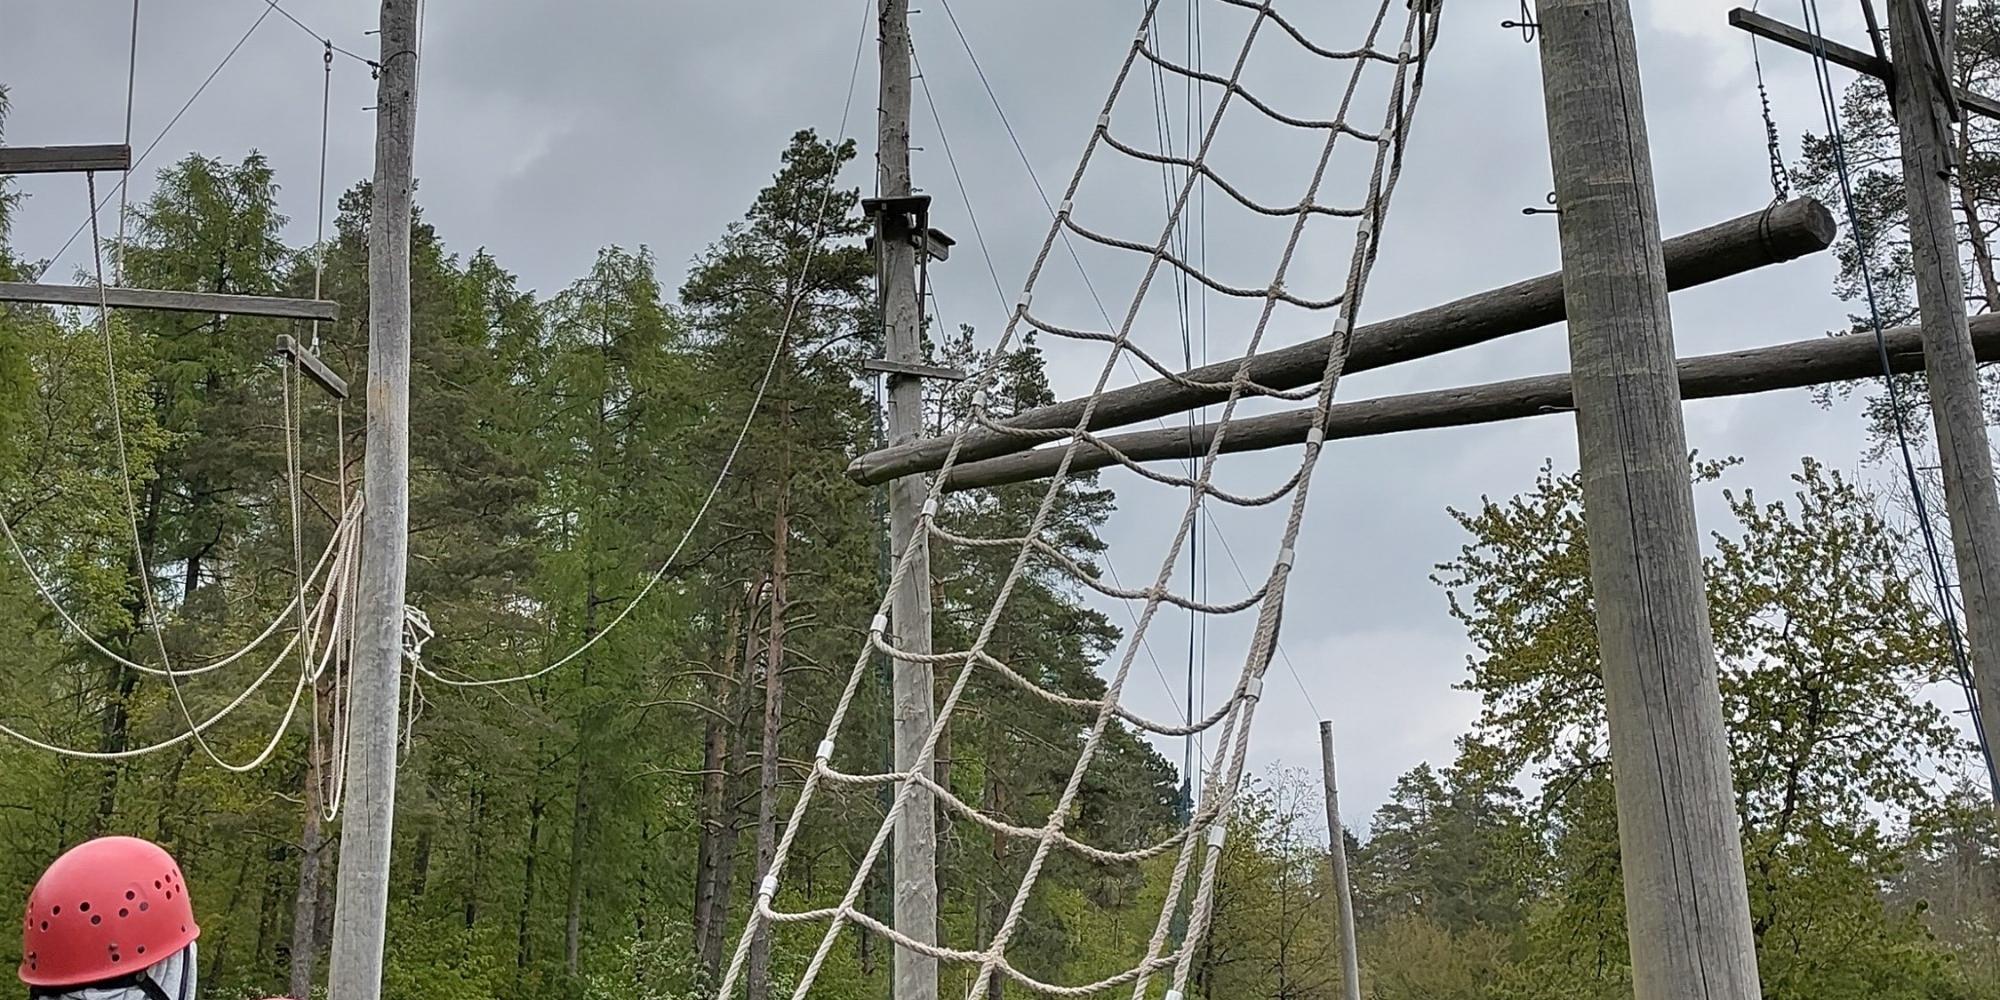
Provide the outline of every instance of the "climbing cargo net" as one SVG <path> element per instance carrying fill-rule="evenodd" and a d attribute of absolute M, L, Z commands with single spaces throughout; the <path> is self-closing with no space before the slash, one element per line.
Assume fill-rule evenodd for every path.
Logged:
<path fill-rule="evenodd" d="M 1243 12 L 1248 26 L 1226 74 L 1184 64 L 1162 53 L 1155 29 L 1162 0 L 1149 0 L 994 354 L 1034 332 L 1102 349 L 1102 364 L 1075 426 L 1054 431 L 1014 428 L 988 410 L 997 365 L 970 379 L 968 415 L 947 432 L 951 450 L 931 483 L 919 522 L 932 544 L 1013 553 L 1012 565 L 968 647 L 924 654 L 899 646 L 889 626 L 890 595 L 913 572 L 926 546 L 909 545 L 894 562 L 878 609 L 857 652 L 721 985 L 720 996 L 735 997 L 756 937 L 785 925 L 824 927 L 791 995 L 800 1000 L 810 995 L 842 931 L 851 927 L 933 960 L 972 969 L 967 998 L 984 997 L 997 978 L 1042 996 L 1088 996 L 1128 986 L 1136 999 L 1164 978 L 1170 1000 L 1183 995 L 1211 914 L 1226 831 L 1242 780 L 1252 724 L 1273 655 L 1312 476 L 1324 448 L 1325 425 L 1373 265 L 1438 28 L 1439 0 L 1370 0 L 1364 37 L 1355 49 L 1327 48 L 1278 10 L 1276 0 L 1207 0 Z M 975 949 L 917 940 L 863 911 L 858 902 L 904 811 L 931 808 L 932 798 L 949 814 L 1001 836 L 1035 845 L 1021 880 L 990 938 Z M 1155 929 L 1135 965 L 1097 982 L 1064 985 L 1036 980 L 1012 960 L 1009 950 L 1044 868 L 1059 850 L 1101 865 L 1129 865 L 1174 857 Z M 1047 818 L 1037 825 L 1012 824 L 966 801 L 931 776 L 939 747 L 976 674 L 983 671 L 1087 728 L 1073 767 Z M 1202 765 L 1200 805 L 1170 837 L 1140 848 L 1113 851 L 1068 833 L 1074 807 L 1108 731 L 1120 724 L 1163 737 L 1202 735 L 1215 741 Z M 1091 447 L 1148 480 L 1185 491 L 1188 499 L 1154 580 L 1143 588 L 1118 587 L 1063 553 L 1052 539 L 1052 518 L 1078 449 Z M 994 634 L 1023 576 L 1051 568 L 1106 596 L 1141 605 L 1098 699 L 1071 696 L 1034 680 L 1043 672 L 994 654 Z M 1254 613 L 1255 627 L 1230 692 L 1207 716 L 1162 723 L 1129 708 L 1123 697 L 1139 651 L 1163 608 L 1171 606 L 1218 617 Z M 1174 383 L 1221 395 L 1219 418 L 1205 454 L 1179 475 L 1145 467 L 1090 431 L 1096 404 L 1118 366 L 1134 360 Z M 953 526 L 940 506 L 946 483 L 968 433 L 1005 434 L 1062 455 L 1023 535 L 987 538 Z M 1251 303 L 1258 310 L 1234 378 L 1221 382 L 1194 381 L 1132 341 L 1142 306 L 1163 271 L 1167 282 L 1191 280 L 1217 294 Z M 906 769 L 857 774 L 832 764 L 843 728 L 877 656 L 948 672 L 945 692 L 922 746 Z M 802 911 L 779 909 L 788 861 L 818 798 L 830 787 L 893 789 L 886 811 L 835 905 Z M 1275 555 L 1261 584 L 1236 599 L 1218 601 L 1177 593 L 1169 585 L 1206 501 L 1285 513 Z M 1289 221 L 1289 235 L 1267 284 L 1244 286 L 1211 274 L 1174 241 L 1204 185 L 1255 216 Z M 1121 321 L 1096 330 L 1036 312 L 1034 294 L 1058 241 L 1073 238 L 1144 262 Z M 1214 483 L 1217 461 L 1242 403 L 1257 398 L 1311 402 L 1312 424 L 1296 468 L 1275 488 L 1259 494 L 1235 493 Z M 1270 204 L 1251 196 L 1209 162 L 1226 114 L 1258 114 L 1281 129 L 1319 139 L 1319 154 L 1295 204 Z M 1149 239 L 1125 238 L 1084 219 L 1075 199 L 1096 162 L 1119 158 L 1175 172 L 1162 228 Z M 1114 128 L 1113 111 L 1136 71 L 1169 75 L 1214 96 L 1185 153 L 1149 148 Z M 1249 360 L 1285 312 L 1305 317 L 1334 342 L 1318 384 L 1290 390 L 1261 386 L 1249 378 Z M 1260 39 L 1305 54 L 1331 85 L 1295 92 L 1339 94 L 1330 118 L 1303 117 L 1244 85 L 1245 70 Z M 1316 291 L 1293 287 L 1291 279 L 1308 224 L 1316 219 L 1352 227 L 1351 253 L 1337 287 Z M 1359 197 L 1344 203 L 1325 194 L 1336 150 L 1358 147 L 1369 164 Z M 1368 78 L 1386 77 L 1387 100 L 1378 105 L 1359 96 Z M 1186 932 L 1170 944 L 1183 908 Z"/>

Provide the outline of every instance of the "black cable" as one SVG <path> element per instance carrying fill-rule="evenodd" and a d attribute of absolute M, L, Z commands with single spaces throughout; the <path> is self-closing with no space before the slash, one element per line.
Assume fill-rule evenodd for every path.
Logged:
<path fill-rule="evenodd" d="M 313 29 L 280 5 L 274 0 L 264 0 L 270 9 L 275 11 L 313 38 L 334 52 L 360 62 L 374 69 L 379 69 L 380 64 L 376 61 L 355 53 L 332 42 L 329 36 L 323 35 Z"/>
<path fill-rule="evenodd" d="M 1931 519 L 1906 428 L 1905 413 L 1886 342 L 1885 331 L 1869 259 L 1871 242 L 1858 217 L 1838 107 L 1838 100 L 1830 76 L 1817 0 L 1801 0 L 1802 13 L 1813 42 L 1815 81 L 1827 126 L 1845 212 L 1856 246 L 1856 257 L 1882 370 L 1901 459 L 1912 497 L 1955 667 L 1967 701 L 1974 734 L 1988 773 L 1990 791 L 2000 802 L 2000 776 L 1985 728 L 1954 604 L 1950 596 L 1945 564 Z"/>

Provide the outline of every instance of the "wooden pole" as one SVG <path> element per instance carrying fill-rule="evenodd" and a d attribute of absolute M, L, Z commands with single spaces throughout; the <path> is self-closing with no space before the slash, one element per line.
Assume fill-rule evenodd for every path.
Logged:
<path fill-rule="evenodd" d="M 927 530 L 922 511 L 928 493 L 924 477 L 912 474 L 890 482 L 888 489 L 892 565 L 911 560 L 892 598 L 891 617 L 895 641 L 902 649 L 919 654 L 931 653 L 931 588 Z M 909 0 L 879 0 L 880 117 L 878 127 L 879 197 L 899 200 L 912 194 L 910 158 L 911 62 L 908 22 Z M 935 811 L 931 794 L 912 788 L 896 821 L 893 863 L 893 924 L 899 932 L 923 944 L 936 942 Z M 920 293 L 916 275 L 916 247 L 907 239 L 889 239 L 886 224 L 877 233 L 886 361 L 909 365 L 923 364 Z M 930 665 L 893 657 L 894 751 L 898 771 L 912 770 L 934 724 L 933 673 Z M 887 373 L 889 442 L 892 446 L 920 438 L 924 427 L 921 377 Z M 892 1000 L 937 1000 L 937 961 L 908 949 L 895 950 Z"/>
<path fill-rule="evenodd" d="M 1654 187 L 1630 0 L 1540 0 L 1540 48 L 1560 236 L 1597 629 L 1606 691 L 1635 1000 L 1757 1000 L 1760 992 L 1730 764 L 1700 560 Z"/>
<path fill-rule="evenodd" d="M 1345 848 L 1344 827 L 1341 820 L 1338 802 L 1332 721 L 1321 721 L 1319 727 L 1322 752 L 1322 765 L 1337 923 L 1340 940 L 1342 971 L 1342 996 L 1347 1000 L 1360 1000 L 1361 995 L 1353 902 Z"/>
<path fill-rule="evenodd" d="M 396 750 L 404 620 L 409 497 L 408 470 L 411 315 L 410 266 L 418 0 L 383 0 L 380 17 L 381 65 L 378 82 L 376 156 L 371 205 L 369 271 L 370 327 L 362 547 L 357 605 L 345 818 L 341 836 L 328 995 L 342 1000 L 380 1000 L 396 783 Z"/>
<path fill-rule="evenodd" d="M 1338 403 L 1330 407 L 1323 435 L 1329 440 L 1367 437 L 1417 430 L 1469 426 L 1573 411 L 1575 404 L 1570 374 L 1562 373 Z M 1807 340 L 1682 359 L 1676 363 L 1682 399 L 1719 398 L 1881 377 L 1880 353 L 1872 334 L 1811 338 Z M 1179 460 L 1206 455 L 1221 427 L 1211 424 L 1109 435 L 1101 441 L 1136 462 Z M 1043 479 L 1053 474 L 1061 458 L 1060 448 L 1045 448 L 953 467 L 946 479 L 948 492 Z M 1304 443 L 1312 424 L 1312 410 L 1301 409 L 1231 421 L 1220 449 L 1223 453 L 1255 451 Z M 1905 373 L 1923 370 L 1921 332 L 1913 326 L 1886 331 L 1884 340 L 1894 372 Z M 2000 363 L 2000 314 L 1985 314 L 1969 321 L 1978 360 Z M 1106 449 L 1088 441 L 1079 446 L 1070 470 L 1080 472 L 1119 464 Z"/>
<path fill-rule="evenodd" d="M 1359 372 L 1460 349 L 1564 320 L 1563 276 L 1556 272 L 1463 298 L 1408 315 L 1360 327 L 1354 333 L 1345 371 Z M 1802 197 L 1668 240 L 1664 249 L 1670 288 L 1691 287 L 1825 250 L 1836 236 L 1833 217 L 1821 203 Z M 1225 400 L 1227 392 L 1183 385 L 1160 379 L 1102 393 L 1090 427 L 1096 430 L 1169 416 Z M 1287 389 L 1312 384 L 1323 375 L 1332 338 L 1321 338 L 1254 356 L 1247 375 L 1260 386 Z M 871 486 L 894 477 L 939 469 L 951 442 L 943 437 L 888 446 L 855 459 L 848 471 L 851 478 Z M 968 432 L 958 460 L 968 463 L 1028 449 L 1033 441 L 985 430 Z M 1032 410 L 1006 421 L 1010 426 L 1039 429 L 1073 429 L 1084 411 L 1080 398 Z M 1186 371 L 1185 379 L 1225 384 L 1235 376 L 1241 360 L 1231 360 Z"/>
<path fill-rule="evenodd" d="M 1917 0 L 1890 0 L 1888 14 L 1892 52 L 1911 70 L 1898 74 L 1894 95 L 1928 385 L 1966 625 L 1967 642 L 1979 707 L 1979 722 L 1989 739 L 2000 732 L 2000 507 L 1968 319 L 1948 177 L 1949 129 L 1940 106 L 1939 92 L 1924 35 L 1926 12 Z"/>

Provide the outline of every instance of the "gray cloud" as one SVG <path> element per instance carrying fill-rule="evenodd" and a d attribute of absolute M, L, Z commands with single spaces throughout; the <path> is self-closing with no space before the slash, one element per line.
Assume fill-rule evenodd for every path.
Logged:
<path fill-rule="evenodd" d="M 865 149 L 851 182 L 867 184 L 875 89 L 873 33 L 861 3 L 432 3 L 417 154 L 425 212 L 459 253 L 485 246 L 545 293 L 581 274 L 601 244 L 651 245 L 671 288 L 691 258 L 749 203 L 792 130 L 835 131 L 858 39 L 866 46 L 848 127 Z M 1311 700 L 1278 675 L 1259 719 L 1258 762 L 1315 763 L 1314 705 L 1336 718 L 1352 816 L 1370 812 L 1398 773 L 1422 760 L 1444 761 L 1477 706 L 1452 689 L 1468 649 L 1427 574 L 1462 542 L 1444 510 L 1527 488 L 1544 457 L 1565 468 L 1576 461 L 1569 421 L 1553 417 L 1507 425 L 1338 443 L 1320 466 L 1284 641 Z M 1557 267 L 1555 223 L 1518 214 L 1550 190 L 1536 49 L 1496 25 L 1515 5 L 1453 2 L 1363 320 L 1388 316 Z M 1755 209 L 1770 197 L 1747 42 L 1724 25 L 1721 0 L 1640 0 L 1644 78 L 1664 228 L 1677 233 Z M 1135 23 L 1139 3 L 959 0 L 955 8 L 1041 182 L 1059 198 Z M 150 160 L 159 167 L 192 150 L 229 158 L 259 148 L 277 165 L 295 240 L 311 239 L 321 77 L 318 43 L 273 15 Z M 12 3 L 0 53 L 14 104 L 7 137 L 21 143 L 108 141 L 122 130 L 125 4 L 108 0 L 60 4 Z M 1047 227 L 1040 201 L 940 5 L 926 2 L 913 27 L 925 76 L 1008 297 L 1016 294 Z M 1690 442 L 1704 453 L 1745 456 L 1730 483 L 1779 491 L 1802 453 L 1856 467 L 1863 433 L 1852 404 L 1827 412 L 1795 392 L 1689 405 Z M 1832 262 L 1816 258 L 1676 296 L 1675 325 L 1683 354 L 1795 339 L 1842 324 L 1843 308 L 1828 294 Z M 148 5 L 140 54 L 136 133 L 149 140 L 259 12 L 260 0 Z M 961 253 L 932 272 L 944 321 L 974 323 L 990 343 L 1003 315 L 921 88 L 915 127 L 918 183 L 938 197 L 937 224 L 961 238 Z M 1561 332 L 1551 328 L 1455 355 L 1349 379 L 1348 397 L 1561 370 L 1567 358 Z M 1312 151 L 1275 130 L 1231 124 L 1218 141 L 1215 162 L 1269 199 L 1296 199 Z M 1164 214 L 1158 174 L 1110 162 L 1078 199 L 1080 217 L 1126 235 L 1156 235 Z M 1106 533 L 1128 585 L 1151 577 L 1166 539 L 1160 512 L 1178 496 L 1113 472 L 1126 507 Z M 372 86 L 361 66 L 336 64 L 329 182 L 336 191 L 369 173 Z M 28 257 L 51 253 L 83 218 L 80 180 L 31 177 L 14 244 Z M 1211 201 L 1208 261 L 1243 285 L 1266 281 L 1277 241 L 1268 224 L 1235 218 Z M 1323 116 L 1339 92 L 1322 67 L 1283 57 L 1274 36 L 1249 81 L 1280 106 Z M 1167 615 L 1131 683 L 1137 706 L 1166 713 L 1187 665 L 1186 621 Z M 1805 56 L 1768 50 L 1766 64 L 1788 142 L 1819 123 Z M 294 2 L 291 10 L 350 49 L 373 51 L 371 4 Z M 1064 250 L 1056 252 L 1036 308 L 1079 323 L 1101 323 Z M 1215 519 L 1253 580 L 1272 561 L 1276 524 L 1269 516 L 1228 514 Z M 1346 235 L 1315 229 L 1300 262 L 1299 287 L 1338 282 Z M 1209 628 L 1210 697 L 1220 696 L 1241 655 L 1248 628 L 1230 620 Z M 1219 360 L 1242 348 L 1248 324 L 1241 305 L 1211 299 L 1205 354 Z M 1183 351 L 1177 315 L 1164 294 L 1149 300 L 1138 341 L 1169 358 Z M 1115 317 L 1131 294 L 1135 262 L 1088 252 L 1091 277 Z M 1302 23 L 1328 41 L 1358 38 L 1358 4 L 1299 5 Z M 1102 355 L 1067 344 L 1048 344 L 1065 393 L 1088 387 Z M 1139 79 L 1114 120 L 1121 136 L 1153 145 L 1149 82 Z M 1229 484 L 1273 483 L 1296 458 L 1291 452 L 1230 460 L 1222 476 Z M 1212 4 L 1203 57 L 1212 65 L 1232 55 L 1241 20 Z M 1271 347 L 1324 333 L 1324 317 L 1286 317 L 1265 342 Z M 1241 589 L 1218 545 L 1208 575 L 1217 596 Z M 1333 196 L 1355 193 L 1351 165 L 1337 165 Z M 72 249 L 55 270 L 63 278 L 87 259 Z M 1711 500 L 1701 510 L 1711 528 L 1722 514 Z M 1197 323 L 1189 353 L 1204 353 Z"/>

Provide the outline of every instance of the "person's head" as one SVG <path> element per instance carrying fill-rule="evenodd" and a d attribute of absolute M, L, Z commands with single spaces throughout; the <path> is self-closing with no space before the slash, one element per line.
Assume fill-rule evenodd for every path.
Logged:
<path fill-rule="evenodd" d="M 40 878 L 28 901 L 23 926 L 23 956 L 18 975 L 38 1000 L 195 1000 L 197 925 L 180 868 L 164 849 L 146 841 L 124 837 L 106 837 L 79 845 L 55 861 Z"/>

